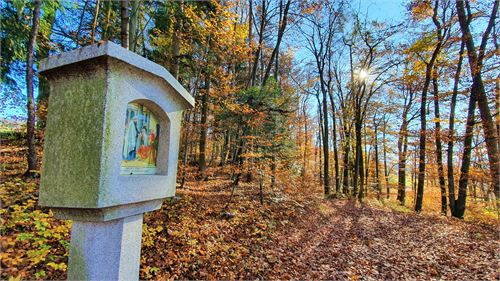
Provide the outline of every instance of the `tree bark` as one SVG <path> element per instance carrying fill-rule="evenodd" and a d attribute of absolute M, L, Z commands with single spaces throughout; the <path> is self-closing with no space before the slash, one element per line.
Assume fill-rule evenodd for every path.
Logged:
<path fill-rule="evenodd" d="M 106 13 L 105 24 L 102 36 L 102 40 L 104 41 L 108 40 L 109 34 L 109 28 L 111 15 L 112 7 L 112 2 L 110 1 L 105 1 L 106 9 Z"/>
<path fill-rule="evenodd" d="M 349 145 L 350 139 L 350 134 L 347 130 L 347 126 L 344 126 L 344 135 L 345 133 L 344 142 L 343 163 L 343 193 L 348 195 L 349 191 L 349 157 L 350 143 Z"/>
<path fill-rule="evenodd" d="M 471 157 L 472 145 L 473 129 L 475 122 L 475 112 L 477 97 L 477 86 L 476 88 L 473 81 L 473 84 L 471 94 L 469 100 L 468 114 L 467 119 L 465 136 L 464 143 L 464 147 L 461 166 L 460 171 L 460 176 L 458 190 L 458 198 L 455 203 L 455 208 L 452 212 L 453 217 L 463 218 L 466 206 L 467 189 L 467 185 L 469 177 L 469 170 Z"/>
<path fill-rule="evenodd" d="M 250 79 L 249 79 L 247 87 L 250 86 L 254 86 L 257 74 L 257 72 L 259 61 L 261 54 L 264 37 L 264 29 L 266 24 L 267 18 L 266 20 L 267 13 L 266 0 L 262 0 L 261 15 L 261 20 L 259 34 L 258 44 L 257 48 L 252 65 Z"/>
<path fill-rule="evenodd" d="M 407 147 L 407 128 L 408 124 L 407 118 L 407 114 L 406 109 L 403 114 L 403 121 L 399 131 L 398 144 L 398 174 L 398 190 L 397 199 L 400 203 L 403 207 L 405 203 L 406 175 L 406 157 L 405 144 Z"/>
<path fill-rule="evenodd" d="M 96 3 L 95 13 L 93 22 L 92 27 L 91 40 L 91 44 L 94 44 L 95 40 L 96 32 L 97 20 L 98 20 L 100 4 L 100 0 L 97 0 Z"/>
<path fill-rule="evenodd" d="M 441 213 L 446 216 L 447 212 L 447 204 L 446 187 L 442 157 L 441 129 L 440 117 L 439 104 L 439 99 L 438 82 L 436 77 L 437 73 L 433 76 L 433 84 L 435 115 L 435 120 L 436 118 L 435 127 L 436 154 L 437 165 L 438 167 L 438 173 L 439 183 L 441 194 Z"/>
<path fill-rule="evenodd" d="M 500 159 L 498 143 L 498 134 L 489 107 L 488 99 L 486 95 L 481 73 L 485 51 L 489 35 L 494 25 L 497 14 L 500 1 L 494 1 L 493 7 L 491 13 L 488 24 L 483 34 L 481 43 L 477 54 L 476 49 L 470 29 L 470 22 L 465 13 L 464 0 L 457 0 L 456 3 L 459 22 L 467 49 L 468 58 L 473 80 L 471 92 L 471 100 L 473 95 L 476 96 L 484 133 L 489 163 L 490 171 L 491 183 L 497 199 L 498 207 L 500 207 L 500 176 Z M 457 216 L 462 218 L 465 206 L 465 198 L 461 198 L 460 192 L 461 188 L 459 186 L 459 198 L 460 204 L 464 204 L 463 206 L 457 206 Z"/>
<path fill-rule="evenodd" d="M 425 180 L 426 158 L 426 114 L 427 94 L 430 83 L 432 76 L 432 71 L 434 67 L 434 64 L 441 49 L 443 41 L 441 31 L 442 33 L 442 28 L 437 19 L 437 13 L 439 0 L 435 0 L 435 4 L 433 14 L 433 20 L 436 26 L 436 33 L 438 38 L 436 46 L 432 54 L 430 61 L 426 65 L 426 73 L 423 87 L 422 91 L 421 104 L 421 112 L 420 110 L 421 118 L 420 138 L 419 143 L 419 164 L 418 177 L 417 192 L 415 208 L 415 212 L 420 212 L 422 208 L 423 196 Z"/>
<path fill-rule="evenodd" d="M 376 117 L 373 118 L 374 128 L 374 140 L 375 160 L 374 158 L 375 164 L 375 177 L 376 181 L 377 197 L 380 201 L 381 195 L 381 189 L 379 173 L 379 160 L 378 141 L 378 129 L 379 123 L 377 123 L 376 118 Z"/>
<path fill-rule="evenodd" d="M 206 90 L 201 97 L 201 110 L 200 133 L 200 139 L 199 148 L 200 152 L 199 157 L 199 170 L 203 178 L 203 174 L 206 169 L 206 144 L 207 136 L 208 122 L 207 124 L 208 116 L 208 103 L 209 93 L 211 85 L 211 78 L 209 74 L 207 74 L 205 83 L 206 85 Z"/>
<path fill-rule="evenodd" d="M 387 121 L 384 115 L 384 119 L 383 138 L 383 147 L 384 167 L 385 184 L 386 188 L 386 199 L 389 199 L 390 197 L 389 177 L 389 172 L 387 166 L 387 156 L 386 137 L 387 125 Z"/>
<path fill-rule="evenodd" d="M 121 3 L 121 32 L 120 34 L 122 48 L 123 47 L 127 49 L 129 48 L 129 38 L 128 40 L 129 34 L 129 0 L 122 0 Z"/>
<path fill-rule="evenodd" d="M 170 71 L 174 77 L 178 80 L 179 78 L 180 56 L 181 37 L 183 22 L 184 4 L 184 0 L 179 1 L 180 10 L 175 20 L 173 40 L 171 49 L 171 53 L 172 59 L 171 57 Z"/>
<path fill-rule="evenodd" d="M 128 0 L 132 2 L 131 3 L 132 13 L 130 18 L 129 27 L 129 47 L 131 51 L 136 52 L 137 40 L 137 32 L 139 20 L 140 2 L 140 0 Z"/>
<path fill-rule="evenodd" d="M 82 12 L 80 16 L 78 28 L 76 34 L 75 42 L 76 44 L 81 46 L 82 45 L 80 42 L 80 34 L 83 24 L 83 22 L 85 14 L 88 4 L 90 0 L 85 0 L 84 6 L 83 7 Z"/>
<path fill-rule="evenodd" d="M 270 73 L 275 57 L 277 57 L 282 39 L 287 25 L 288 17 L 288 13 L 291 2 L 291 0 L 287 0 L 283 12 L 283 16 L 280 20 L 280 25 L 278 31 L 276 44 L 273 50 L 268 64 L 266 68 L 263 80 L 263 84 L 267 84 L 266 83 L 270 75 Z"/>
<path fill-rule="evenodd" d="M 27 99 L 27 109 L 28 113 L 27 126 L 27 137 L 28 151 L 27 156 L 28 168 L 25 174 L 26 177 L 33 177 L 37 175 L 38 171 L 38 162 L 35 141 L 36 143 L 35 134 L 35 111 L 34 88 L 33 83 L 34 75 L 34 71 L 33 67 L 35 58 L 38 31 L 40 23 L 40 16 L 41 0 L 34 0 L 34 6 L 32 22 L 32 26 L 27 44 L 27 52 L 26 75 Z"/>
<path fill-rule="evenodd" d="M 458 88 L 463 60 L 463 55 L 465 46 L 465 42 L 462 40 L 460 49 L 459 54 L 458 63 L 454 78 L 454 83 L 453 90 L 450 107 L 448 140 L 447 163 L 448 191 L 450 212 L 454 215 L 455 207 L 455 186 L 453 162 L 454 136 L 455 111 L 457 100 Z"/>

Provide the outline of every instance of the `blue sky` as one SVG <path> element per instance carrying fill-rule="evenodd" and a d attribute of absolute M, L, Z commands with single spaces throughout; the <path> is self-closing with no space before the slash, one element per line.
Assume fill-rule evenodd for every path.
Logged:
<path fill-rule="evenodd" d="M 380 21 L 386 21 L 394 23 L 399 22 L 404 18 L 405 11 L 404 3 L 407 1 L 397 0 L 359 0 L 351 2 L 352 7 L 358 9 L 360 13 L 365 15 L 368 19 Z M 25 119 L 27 113 L 24 105 L 26 98 L 26 91 L 24 84 L 25 77 L 23 76 L 17 79 L 22 89 L 23 93 L 22 96 L 25 101 L 17 102 L 15 106 L 10 103 L 3 104 L 6 101 L 2 101 L 2 105 L 0 107 L 0 118 L 8 118 L 6 119 L 18 118 Z M 37 94 L 37 90 L 35 86 L 35 97 Z M 2 86 L 2 95 L 4 90 Z"/>

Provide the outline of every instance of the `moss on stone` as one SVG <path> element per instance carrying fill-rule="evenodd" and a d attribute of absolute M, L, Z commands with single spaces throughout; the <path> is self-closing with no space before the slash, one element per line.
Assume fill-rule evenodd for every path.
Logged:
<path fill-rule="evenodd" d="M 55 79 L 52 83 L 49 105 L 49 114 L 46 134 L 43 170 L 43 175 L 41 183 L 40 201 L 41 205 L 57 207 L 95 207 L 97 201 L 100 173 L 101 150 L 103 135 L 104 114 L 106 89 L 107 85 L 104 68 L 98 68 L 93 72 L 79 73 Z"/>

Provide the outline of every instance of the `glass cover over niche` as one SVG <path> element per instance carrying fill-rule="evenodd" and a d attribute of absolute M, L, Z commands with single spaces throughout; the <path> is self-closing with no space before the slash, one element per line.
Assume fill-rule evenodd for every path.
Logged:
<path fill-rule="evenodd" d="M 125 129 L 121 166 L 121 175 L 127 175 L 140 174 L 145 175 L 156 174 L 156 162 L 158 147 L 158 138 L 160 130 L 160 126 L 155 115 L 145 106 L 135 102 L 131 102 L 127 106 L 126 116 L 124 125 Z"/>

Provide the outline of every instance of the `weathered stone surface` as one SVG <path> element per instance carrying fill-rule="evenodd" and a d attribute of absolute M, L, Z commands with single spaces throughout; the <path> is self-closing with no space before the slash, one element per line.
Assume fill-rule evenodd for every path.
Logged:
<path fill-rule="evenodd" d="M 122 206 L 161 199 L 175 195 L 175 187 L 180 128 L 183 109 L 194 106 L 194 98 L 162 67 L 112 43 L 105 43 L 101 45 L 94 45 L 52 57 L 40 63 L 41 74 L 47 77 L 50 87 L 49 109 L 39 203 L 40 205 L 57 209 L 56 214 L 64 218 L 84 219 L 87 215 L 89 221 L 115 219 L 117 214 L 125 214 Z M 146 106 L 157 118 L 161 128 L 160 132 L 155 175 L 124 175 L 120 173 L 125 128 L 124 128 L 127 106 L 132 101 Z M 157 206 L 157 204 L 143 204 L 143 206 Z M 90 209 L 106 209 L 102 211 L 94 211 Z M 154 210 L 143 208 L 144 212 Z"/>
<path fill-rule="evenodd" d="M 138 215 L 105 222 L 85 222 L 77 221 L 73 222 L 71 234 L 71 239 L 68 266 L 68 280 L 138 280 L 139 274 L 139 264 L 143 215 Z"/>
<path fill-rule="evenodd" d="M 186 107 L 194 107 L 194 99 L 174 77 L 163 67 L 133 52 L 129 51 L 114 43 L 109 41 L 93 45 L 49 57 L 40 61 L 39 68 L 40 73 L 41 73 L 84 61 L 100 57 L 108 57 L 117 59 L 130 65 L 136 68 L 159 77 L 168 85 L 173 88 L 175 92 L 183 98 L 187 104 Z"/>
<path fill-rule="evenodd" d="M 98 200 L 98 192 L 100 177 L 101 142 L 104 137 L 103 133 L 107 85 L 106 72 L 102 65 L 96 64 L 92 71 L 86 72 L 74 71 L 69 79 L 56 79 L 51 86 L 51 94 L 49 98 L 50 110 L 48 116 L 48 122 L 45 133 L 45 140 L 44 159 L 42 167 L 43 175 L 41 179 L 40 205 L 83 206 L 96 207 Z"/>

